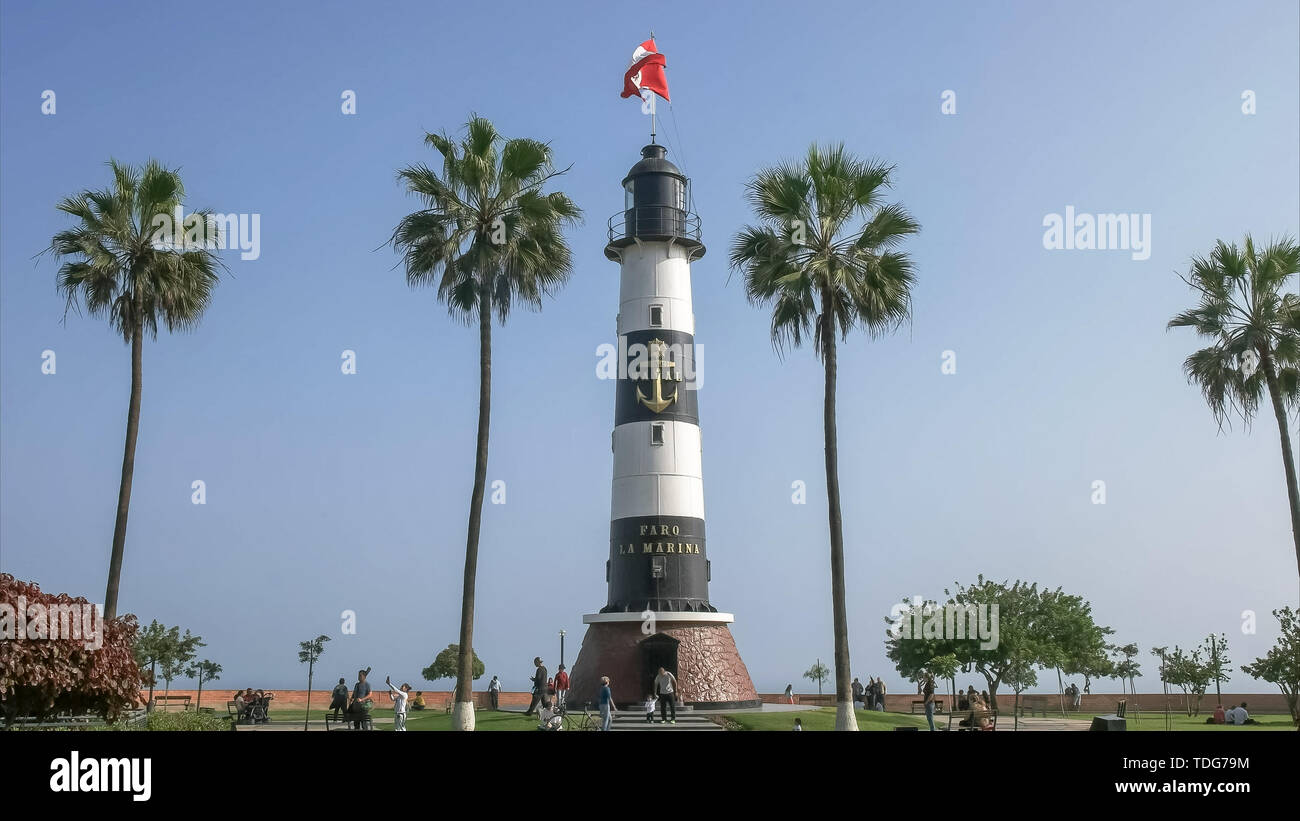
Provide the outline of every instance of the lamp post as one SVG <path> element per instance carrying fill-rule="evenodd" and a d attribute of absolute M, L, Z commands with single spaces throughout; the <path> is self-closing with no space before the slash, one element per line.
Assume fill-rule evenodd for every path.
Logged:
<path fill-rule="evenodd" d="M 560 665 L 564 665 L 564 640 L 566 635 L 566 631 L 564 629 L 560 629 L 559 633 L 560 641 Z"/>

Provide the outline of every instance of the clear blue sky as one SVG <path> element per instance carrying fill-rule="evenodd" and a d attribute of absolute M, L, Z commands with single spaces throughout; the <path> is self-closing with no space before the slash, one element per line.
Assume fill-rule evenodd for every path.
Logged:
<path fill-rule="evenodd" d="M 618 93 L 629 54 L 652 28 L 666 57 L 674 104 L 660 108 L 671 157 L 691 175 L 709 254 L 693 267 L 695 307 L 707 371 L 701 403 L 713 603 L 736 614 L 734 634 L 759 690 L 778 690 L 832 650 L 819 365 L 809 350 L 774 356 L 765 311 L 751 308 L 725 261 L 731 235 L 749 219 L 741 188 L 753 171 L 829 139 L 897 164 L 895 195 L 924 225 L 909 247 L 918 267 L 914 323 L 889 340 L 853 337 L 840 356 L 839 428 L 853 673 L 904 686 L 883 656 L 882 621 L 893 601 L 985 575 L 1061 585 L 1092 600 L 1098 618 L 1141 647 L 1196 644 L 1210 632 L 1227 632 L 1234 663 L 1262 654 L 1277 634 L 1269 610 L 1298 602 L 1277 430 L 1271 416 L 1222 434 L 1180 368 L 1198 340 L 1164 326 L 1191 298 L 1176 274 L 1217 240 L 1300 231 L 1300 20 L 1295 2 L 1135 3 L 706 4 L 228 3 L 196 20 L 141 4 L 4 2 L 0 17 L 0 568 L 48 589 L 103 599 L 129 387 L 129 349 L 101 321 L 64 313 L 51 260 L 34 257 L 68 220 L 53 207 L 62 196 L 108 183 L 107 159 L 181 166 L 192 206 L 261 215 L 261 258 L 230 265 L 199 331 L 146 344 L 142 424 L 122 585 L 121 609 L 202 633 L 228 687 L 302 686 L 296 643 L 324 632 L 335 636 L 318 671 L 325 681 L 365 666 L 415 683 L 437 650 L 456 639 L 477 396 L 477 333 L 450 320 L 429 291 L 411 291 L 384 240 L 414 204 L 394 182 L 395 168 L 432 157 L 421 137 L 484 113 L 507 135 L 545 138 L 571 171 L 560 184 L 588 214 L 572 235 L 574 278 L 541 314 L 520 312 L 496 336 L 490 479 L 506 481 L 507 504 L 485 507 L 475 644 L 490 673 L 521 689 L 536 653 L 555 663 L 563 627 L 572 664 L 588 613 L 605 604 L 613 385 L 595 378 L 596 346 L 612 340 L 619 270 L 602 255 L 606 219 L 623 205 L 619 182 L 648 136 L 646 118 Z M 1042 219 L 1069 206 L 1086 213 L 1151 213 L 1153 253 L 1044 250 Z M 342 610 L 358 612 L 358 636 L 339 635 Z M 1259 635 L 1241 635 L 1240 614 L 1258 611 Z M 358 374 L 340 374 L 342 350 L 357 351 Z M 943 90 L 957 92 L 957 115 L 940 114 Z M 57 375 L 41 374 L 42 350 L 57 352 Z M 357 92 L 356 116 L 339 112 L 344 89 Z M 193 480 L 206 482 L 207 505 L 190 504 Z M 43 90 L 57 92 L 57 114 L 41 115 Z M 956 351 L 958 373 L 940 373 L 942 351 Z M 807 482 L 808 504 L 791 504 L 793 481 Z M 1108 483 L 1105 506 L 1089 501 L 1096 479 Z M 1256 93 L 1257 114 L 1241 113 L 1244 89 Z M 1231 688 L 1263 689 L 1238 671 Z"/>

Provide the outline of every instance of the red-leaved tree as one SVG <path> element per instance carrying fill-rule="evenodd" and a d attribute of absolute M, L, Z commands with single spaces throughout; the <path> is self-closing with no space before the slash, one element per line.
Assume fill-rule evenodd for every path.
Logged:
<path fill-rule="evenodd" d="M 43 718 L 60 713 L 96 713 L 111 722 L 138 705 L 144 681 L 132 650 L 138 627 L 134 614 L 107 620 L 96 619 L 102 632 L 102 647 L 87 647 L 90 636 L 50 638 L 49 613 L 70 607 L 81 613 L 90 602 L 86 598 L 42 593 L 38 584 L 18 581 L 11 574 L 0 574 L 0 703 L 6 728 L 19 716 Z M 20 620 L 29 620 L 24 633 L 19 635 Z M 20 604 L 26 615 L 19 616 Z"/>

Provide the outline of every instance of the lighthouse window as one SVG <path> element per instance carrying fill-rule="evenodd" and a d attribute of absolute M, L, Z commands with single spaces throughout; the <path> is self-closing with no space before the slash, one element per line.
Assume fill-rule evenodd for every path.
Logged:
<path fill-rule="evenodd" d="M 652 423 L 651 428 L 651 445 L 661 446 L 665 444 L 665 438 L 664 423 Z"/>
<path fill-rule="evenodd" d="M 651 305 L 649 309 L 650 315 L 650 325 L 653 327 L 659 327 L 663 325 L 663 305 Z"/>

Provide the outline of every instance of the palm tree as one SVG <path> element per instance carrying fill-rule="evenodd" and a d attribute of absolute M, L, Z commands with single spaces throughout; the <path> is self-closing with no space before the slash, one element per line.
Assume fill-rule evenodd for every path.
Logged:
<path fill-rule="evenodd" d="M 1279 432 L 1298 572 L 1300 568 L 1300 496 L 1288 425 L 1288 410 L 1300 406 L 1300 294 L 1284 293 L 1292 277 L 1300 273 L 1300 245 L 1287 236 L 1258 250 L 1250 235 L 1246 235 L 1243 248 L 1219 241 L 1208 257 L 1193 257 L 1190 274 L 1182 279 L 1196 292 L 1200 304 L 1170 319 L 1167 327 L 1191 327 L 1214 343 L 1190 355 L 1183 364 L 1189 383 L 1198 385 L 1221 428 L 1233 412 L 1249 425 L 1267 388 Z"/>
<path fill-rule="evenodd" d="M 468 524 L 453 726 L 463 730 L 474 730 L 472 637 L 479 535 L 488 457 L 491 371 L 491 329 L 493 313 L 503 325 L 515 300 L 540 310 L 543 296 L 555 294 L 571 273 L 571 253 L 561 229 L 580 220 L 581 210 L 562 192 L 543 193 L 546 184 L 566 171 L 554 169 L 550 145 L 530 139 L 503 139 L 489 120 L 473 114 L 465 126 L 465 136 L 458 142 L 447 135 L 427 134 L 424 141 L 442 154 L 441 174 L 420 163 L 400 170 L 398 179 L 425 207 L 401 219 L 390 240 L 401 254 L 410 286 L 436 285 L 438 297 L 456 320 L 478 324 L 480 340 L 480 384 L 476 458 Z"/>
<path fill-rule="evenodd" d="M 804 161 L 761 170 L 747 185 L 747 196 L 761 224 L 743 228 L 732 241 L 731 267 L 743 270 L 750 304 L 772 303 L 771 339 L 779 356 L 788 343 L 798 348 L 809 334 L 825 370 L 824 426 L 830 536 L 837 710 L 836 729 L 857 730 L 851 697 L 844 572 L 843 536 L 837 461 L 836 405 L 837 333 L 845 340 L 849 331 L 860 326 L 874 337 L 894 330 L 910 317 L 910 289 L 914 281 L 912 260 L 895 246 L 920 229 L 903 206 L 881 202 L 894 167 L 853 157 L 840 145 L 828 147 L 811 146 Z"/>
<path fill-rule="evenodd" d="M 144 334 L 156 339 L 160 320 L 170 332 L 195 329 L 209 303 L 221 264 L 215 250 L 220 238 L 218 225 L 209 211 L 195 211 L 180 225 L 174 225 L 174 214 L 183 205 L 184 189 L 179 173 L 152 160 L 139 169 L 110 159 L 113 183 L 102 190 L 86 190 L 59 202 L 58 209 L 76 218 L 78 224 L 55 234 L 47 251 L 62 262 L 58 272 L 58 288 L 66 299 L 65 312 L 83 305 L 91 316 L 105 318 L 131 347 L 131 385 L 124 452 L 105 601 L 105 618 L 112 619 L 116 614 L 140 417 Z"/>

